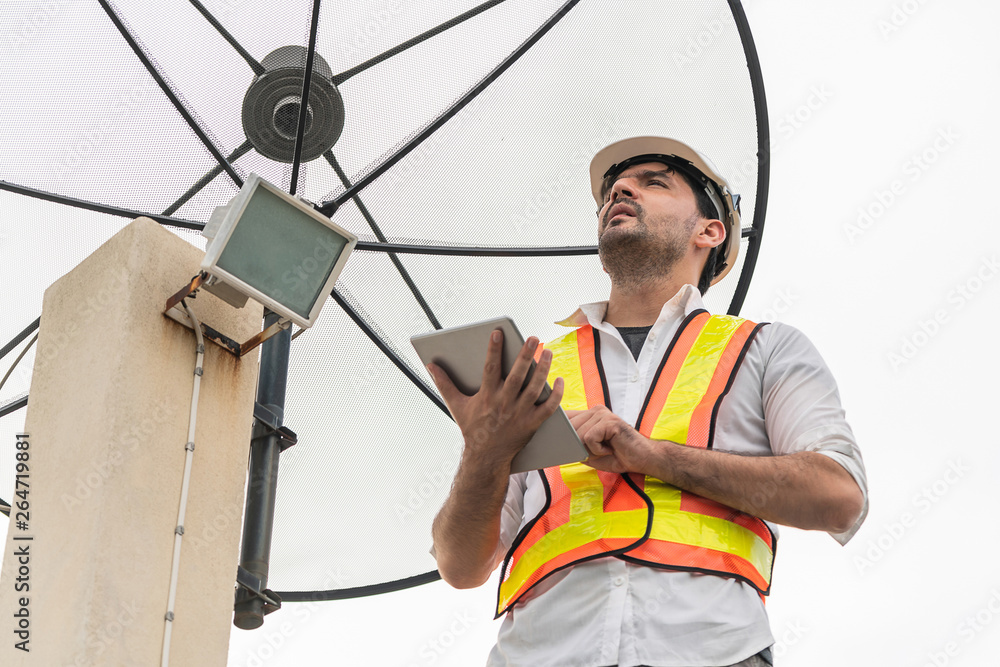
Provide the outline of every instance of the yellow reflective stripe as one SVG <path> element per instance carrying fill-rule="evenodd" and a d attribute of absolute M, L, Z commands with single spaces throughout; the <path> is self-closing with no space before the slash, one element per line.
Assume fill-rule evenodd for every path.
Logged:
<path fill-rule="evenodd" d="M 604 489 L 596 470 L 582 464 L 576 463 L 560 466 L 560 475 L 571 492 L 570 517 L 566 523 L 549 531 L 514 563 L 509 576 L 501 586 L 501 602 L 499 609 L 505 608 L 532 574 L 552 559 L 597 540 L 621 538 L 638 540 L 645 532 L 648 521 L 648 510 L 646 506 L 633 510 L 605 512 L 603 508 Z"/>
<path fill-rule="evenodd" d="M 650 434 L 650 439 L 667 440 L 682 444 L 686 443 L 688 430 L 693 412 L 704 396 L 712 380 L 716 368 L 730 340 L 745 319 L 726 316 L 711 316 L 706 323 L 683 363 L 673 387 Z"/>
<path fill-rule="evenodd" d="M 759 537 L 755 532 L 728 520 L 698 513 L 687 512 L 680 510 L 681 490 L 648 477 L 644 490 L 653 502 L 655 510 L 649 539 L 670 542 L 711 549 L 738 556 L 750 562 L 765 581 L 770 581 L 773 557 L 770 545 Z"/>
<path fill-rule="evenodd" d="M 562 377 L 564 381 L 564 393 L 560 404 L 564 409 L 581 410 L 588 409 L 582 369 L 580 363 L 577 342 L 577 331 L 573 331 L 568 334 L 545 346 L 554 354 L 548 377 L 550 386 L 557 377 Z"/>

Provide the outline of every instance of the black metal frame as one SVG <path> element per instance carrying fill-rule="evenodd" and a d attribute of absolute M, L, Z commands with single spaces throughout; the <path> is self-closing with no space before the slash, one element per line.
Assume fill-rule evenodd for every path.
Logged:
<path fill-rule="evenodd" d="M 292 169 L 290 178 L 289 191 L 292 195 L 296 194 L 302 153 L 303 141 L 307 123 L 308 104 L 315 59 L 315 49 L 318 30 L 320 5 L 320 0 L 314 0 L 304 73 L 303 74 L 303 85 L 300 99 L 298 120 L 293 152 Z"/>
<path fill-rule="evenodd" d="M 747 19 L 740 0 L 728 0 L 740 37 L 747 60 L 757 123 L 758 169 L 757 189 L 755 194 L 754 217 L 750 228 L 742 231 L 741 236 L 749 239 L 741 273 L 728 311 L 729 315 L 738 315 L 743 305 L 756 264 L 762 239 L 769 190 L 770 134 L 764 85 L 758 56 Z"/>
<path fill-rule="evenodd" d="M 26 393 L 26 395 L 16 398 L 0 406 L 0 418 L 12 413 L 27 406 L 29 397 Z"/>
<path fill-rule="evenodd" d="M 0 360 L 15 348 L 30 335 L 38 329 L 40 325 L 40 317 L 37 318 L 11 340 L 0 349 Z"/>
<path fill-rule="evenodd" d="M 242 187 L 243 181 L 206 133 L 160 74 L 123 21 L 110 5 L 108 0 L 97 0 L 107 15 L 140 61 L 168 99 L 206 148 L 238 186 Z"/>
<path fill-rule="evenodd" d="M 454 103 L 437 118 L 426 126 L 392 155 L 387 158 L 339 196 L 319 206 L 318 210 L 328 216 L 332 215 L 339 207 L 401 160 L 471 102 L 512 65 L 516 62 L 577 4 L 580 0 L 568 0 L 557 11 L 488 74 Z"/>
<path fill-rule="evenodd" d="M 441 399 L 409 366 L 392 348 L 381 335 L 372 328 L 364 317 L 336 289 L 330 294 L 333 299 L 362 331 L 416 387 L 450 418 L 450 413 Z"/>
<path fill-rule="evenodd" d="M 282 434 L 288 368 L 291 342 L 291 331 L 286 329 L 265 341 L 262 347 L 253 433 L 250 448 L 248 479 L 239 568 L 259 581 L 256 589 L 245 586 L 238 587 L 234 607 L 234 625 L 243 629 L 254 629 L 262 626 L 264 615 L 277 608 L 259 593 L 267 587 L 280 454 L 289 444 L 289 439 Z M 264 321 L 265 327 L 275 324 L 282 318 L 276 313 L 268 312 Z M 281 594 L 275 595 L 280 607 Z"/>
<path fill-rule="evenodd" d="M 248 64 L 257 76 L 262 74 L 266 71 L 262 64 L 253 57 L 224 27 L 208 10 L 199 0 L 188 0 L 234 49 Z"/>
<path fill-rule="evenodd" d="M 337 75 L 332 78 L 334 85 L 338 86 L 349 79 L 371 67 L 384 61 L 430 38 L 475 16 L 492 7 L 502 3 L 507 0 L 489 0 L 468 11 L 402 43 L 391 49 Z"/>
<path fill-rule="evenodd" d="M 442 329 L 439 321 L 407 270 L 394 252 L 388 250 L 388 256 L 432 325 L 436 329 Z M 383 248 L 387 243 L 387 239 L 358 194 L 351 198 Z M 353 185 L 334 155 L 331 151 L 325 151 L 324 157 L 333 169 L 346 189 L 350 189 Z"/>
<path fill-rule="evenodd" d="M 320 591 L 300 591 L 279 593 L 283 602 L 301 602 L 342 600 L 393 592 L 436 581 L 441 579 L 440 573 L 435 570 L 426 573 L 384 583 L 344 589 L 335 589 Z"/>
<path fill-rule="evenodd" d="M 535 44 L 580 1 L 569 0 L 477 84 L 394 153 L 353 184 L 330 150 L 323 155 L 343 184 L 346 191 L 316 208 L 330 217 L 345 202 L 353 200 L 379 242 L 359 242 L 355 250 L 386 252 L 434 327 L 441 326 L 396 254 L 453 255 L 475 257 L 548 257 L 596 254 L 597 246 L 507 248 L 389 243 L 358 194 L 433 134 L 488 87 Z M 241 568 L 261 582 L 258 591 L 266 585 L 278 457 L 286 444 L 280 435 L 285 379 L 290 332 L 284 332 L 264 346 L 258 399 L 267 405 L 268 419 L 258 417 L 251 453 L 250 491 L 246 505 L 249 518 L 252 494 L 256 519 L 245 524 Z M 0 180 L 0 189 L 66 205 L 122 217 L 149 217 L 164 225 L 193 230 L 201 230 L 205 223 L 173 217 L 177 210 L 224 171 L 239 188 L 243 181 L 232 164 L 253 148 L 248 140 L 226 157 L 219 150 L 149 60 L 125 24 L 105 0 L 98 0 L 103 9 L 174 107 L 218 163 L 160 215 L 77 199 Z M 749 239 L 741 273 L 728 313 L 739 314 L 757 261 L 762 236 L 769 185 L 769 130 L 760 64 L 744 11 L 739 0 L 728 0 L 746 54 L 756 113 L 758 141 L 758 174 L 754 218 L 750 227 L 741 230 L 741 237 Z M 335 291 L 330 295 L 380 351 L 447 416 L 449 411 L 439 397 L 342 294 Z M 438 572 L 434 571 L 392 582 L 341 590 L 284 592 L 273 594 L 287 602 L 344 599 L 399 590 L 440 579 Z M 335 85 L 505 1 L 491 0 L 333 77 Z M 265 70 L 198 0 L 188 0 L 259 75 Z M 238 613 L 249 628 L 260 624 L 266 601 L 250 592 L 237 602 Z M 319 14 L 319 0 L 314 1 L 301 100 L 308 100 Z M 293 195 L 297 185 L 307 104 L 300 105 L 290 187 Z M 39 327 L 37 319 L 0 350 L 0 359 Z M 0 406 L 0 418 L 27 405 L 27 395 Z"/>
<path fill-rule="evenodd" d="M 0 189 L 42 200 L 115 216 L 133 219 L 140 216 L 148 217 L 161 224 L 184 229 L 199 231 L 204 228 L 205 223 L 178 218 L 166 215 L 140 211 L 70 197 L 0 180 Z"/>

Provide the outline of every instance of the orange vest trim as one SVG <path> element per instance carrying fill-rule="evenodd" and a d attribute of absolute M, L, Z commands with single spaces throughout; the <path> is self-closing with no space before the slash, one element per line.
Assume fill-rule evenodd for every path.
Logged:
<path fill-rule="evenodd" d="M 639 488 L 643 476 L 638 474 L 622 475 L 597 471 L 581 463 L 538 470 L 546 495 L 544 509 L 518 533 L 505 559 L 501 573 L 501 595 L 503 610 L 498 606 L 497 618 L 533 586 L 551 573 L 568 566 L 591 559 L 625 552 L 647 538 L 652 522 L 651 503 Z M 562 375 L 566 386 L 562 406 L 567 409 L 585 409 L 589 405 L 604 405 L 607 397 L 606 382 L 600 362 L 600 344 L 597 332 L 587 324 L 548 345 L 554 354 L 554 365 L 549 374 L 550 380 Z M 572 519 L 591 516 L 591 533 L 580 532 Z M 553 554 L 552 558 L 539 559 L 538 555 Z"/>
<path fill-rule="evenodd" d="M 701 572 L 742 579 L 764 595 L 768 594 L 776 539 L 766 524 L 758 518 L 643 475 L 603 473 L 578 463 L 538 471 L 547 496 L 542 511 L 520 530 L 503 563 L 498 594 L 497 618 L 511 608 L 537 583 L 556 571 L 587 560 L 608 556 L 655 567 Z M 687 316 L 668 348 L 654 378 L 635 427 L 645 436 L 711 449 L 717 412 L 755 335 L 762 326 L 731 316 L 713 316 L 701 309 Z M 562 404 L 565 409 L 584 409 L 598 405 L 611 406 L 600 355 L 600 336 L 589 324 L 546 345 L 554 354 L 548 380 L 564 377 L 565 389 Z"/>

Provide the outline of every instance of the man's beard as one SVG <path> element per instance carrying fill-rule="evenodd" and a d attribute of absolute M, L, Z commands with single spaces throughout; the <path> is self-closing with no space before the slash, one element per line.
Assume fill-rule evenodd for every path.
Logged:
<path fill-rule="evenodd" d="M 635 220 L 622 223 L 615 227 L 606 227 L 606 221 L 602 221 L 605 227 L 599 238 L 598 245 L 600 259 L 614 286 L 623 291 L 630 292 L 669 275 L 685 254 L 688 240 L 696 218 L 681 222 L 667 223 L 660 222 L 663 232 L 659 235 L 654 234 L 647 224 L 647 215 L 640 205 L 631 200 L 620 200 L 636 210 Z"/>

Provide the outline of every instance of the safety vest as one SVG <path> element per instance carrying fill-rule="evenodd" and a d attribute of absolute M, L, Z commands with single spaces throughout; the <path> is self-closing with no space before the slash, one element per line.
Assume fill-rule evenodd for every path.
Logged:
<path fill-rule="evenodd" d="M 509 549 L 502 567 L 497 606 L 497 618 L 519 601 L 535 584 L 558 570 L 594 558 L 613 556 L 630 562 L 668 569 L 707 573 L 744 580 L 764 596 L 769 593 L 776 538 L 764 520 L 641 474 L 602 472 L 580 463 L 538 470 L 547 499 L 540 513 L 523 527 Z M 733 316 L 712 315 L 701 309 L 685 318 L 661 361 L 635 426 L 644 437 L 711 449 L 717 412 L 756 333 L 764 326 Z M 612 409 L 601 359 L 599 333 L 588 324 L 546 345 L 554 353 L 548 380 L 564 377 L 563 409 L 583 410 L 600 404 Z"/>

